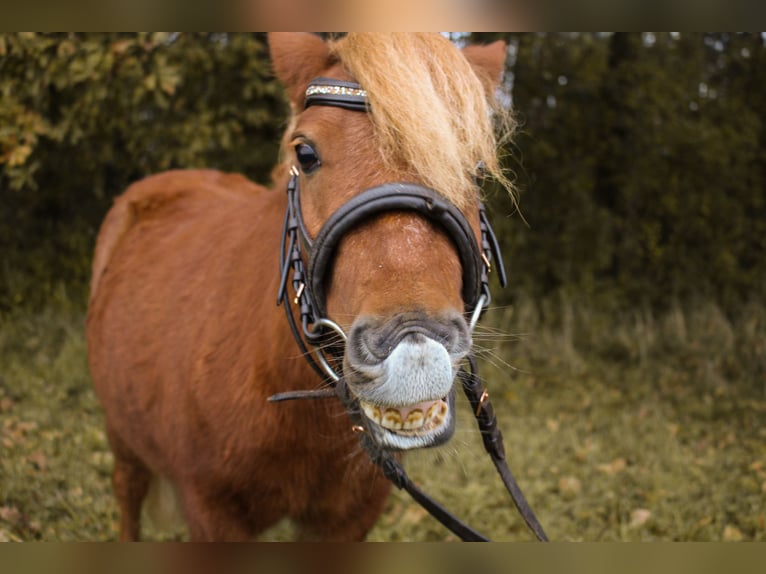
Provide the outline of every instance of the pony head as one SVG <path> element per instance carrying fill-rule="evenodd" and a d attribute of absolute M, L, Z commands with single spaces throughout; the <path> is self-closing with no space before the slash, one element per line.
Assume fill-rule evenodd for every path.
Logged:
<path fill-rule="evenodd" d="M 352 34 L 329 44 L 310 34 L 271 33 L 270 48 L 275 72 L 287 90 L 293 114 L 283 140 L 283 169 L 296 168 L 300 182 L 300 210 L 309 238 L 316 238 L 326 221 L 343 206 L 369 189 L 398 182 L 432 190 L 461 213 L 473 240 L 480 242 L 476 170 L 480 164 L 502 184 L 509 184 L 500 170 L 492 117 L 492 97 L 504 65 L 504 43 L 458 49 L 439 34 Z M 386 448 L 405 449 L 437 445 L 449 439 L 454 431 L 454 383 L 457 372 L 472 345 L 463 292 L 464 269 L 453 237 L 439 224 L 416 211 L 394 209 L 365 218 L 343 233 L 321 274 L 327 316 L 349 333 L 343 357 L 343 377 L 367 418 L 366 428 Z M 360 84 L 369 105 L 365 112 L 324 105 L 306 107 L 306 90 L 316 77 Z"/>

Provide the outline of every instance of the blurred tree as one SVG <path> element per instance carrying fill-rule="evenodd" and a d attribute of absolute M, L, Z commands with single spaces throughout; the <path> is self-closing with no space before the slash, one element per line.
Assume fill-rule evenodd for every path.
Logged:
<path fill-rule="evenodd" d="M 499 222 L 508 259 L 514 269 L 514 289 L 539 297 L 560 293 L 579 295 L 628 307 L 647 304 L 657 309 L 696 297 L 716 300 L 728 309 L 766 293 L 764 190 L 764 125 L 766 98 L 763 73 L 764 38 L 751 34 L 565 34 L 504 34 L 509 47 L 508 87 L 522 127 L 508 156 L 522 190 L 521 209 L 530 226 L 517 220 Z M 493 41 L 498 35 L 474 34 L 473 41 Z"/>
<path fill-rule="evenodd" d="M 159 33 L 141 34 L 60 34 L 8 33 L 0 35 L 0 247 L 4 256 L 0 268 L 0 309 L 23 303 L 42 304 L 63 286 L 83 288 L 88 275 L 90 255 L 97 228 L 113 197 L 133 181 L 151 173 L 170 168 L 207 166 L 238 171 L 264 181 L 276 160 L 277 147 L 286 111 L 281 89 L 271 76 L 266 44 L 262 35 L 244 34 Z"/>
<path fill-rule="evenodd" d="M 521 128 L 507 150 L 508 168 L 515 173 L 525 225 L 502 194 L 490 195 L 494 224 L 504 248 L 513 284 L 508 294 L 498 293 L 499 303 L 523 293 L 543 299 L 563 294 L 624 306 L 648 305 L 658 308 L 697 297 L 715 300 L 728 309 L 766 295 L 766 52 L 762 34 L 694 33 L 524 33 L 451 34 L 456 43 L 507 41 L 509 62 L 500 95 L 514 106 Z M 260 34 L 73 34 L 3 33 L 0 42 L 0 310 L 20 305 L 42 305 L 69 289 L 68 298 L 83 301 L 95 232 L 112 198 L 137 178 L 168 168 L 208 166 L 240 172 L 264 182 L 276 160 L 279 139 L 287 112 L 282 92 L 270 73 L 265 39 Z"/>
<path fill-rule="evenodd" d="M 604 214 L 593 199 L 593 180 L 599 108 L 594 98 L 598 90 L 605 65 L 605 46 L 599 38 L 591 34 L 523 34 L 511 38 L 515 60 L 512 70 L 512 100 L 521 126 L 514 145 L 508 154 L 521 191 L 521 211 L 529 225 L 509 219 L 503 227 L 503 238 L 512 268 L 515 287 L 543 297 L 559 290 L 591 290 L 595 271 L 609 255 L 610 245 L 606 242 Z M 502 210 L 502 201 L 495 201 L 495 212 Z"/>

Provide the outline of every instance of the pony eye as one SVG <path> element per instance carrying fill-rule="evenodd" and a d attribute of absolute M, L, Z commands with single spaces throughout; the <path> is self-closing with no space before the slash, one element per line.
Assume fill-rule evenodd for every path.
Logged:
<path fill-rule="evenodd" d="M 296 157 L 301 169 L 305 174 L 309 174 L 316 170 L 321 164 L 321 162 L 317 153 L 313 146 L 307 143 L 304 142 L 296 144 L 295 149 Z"/>

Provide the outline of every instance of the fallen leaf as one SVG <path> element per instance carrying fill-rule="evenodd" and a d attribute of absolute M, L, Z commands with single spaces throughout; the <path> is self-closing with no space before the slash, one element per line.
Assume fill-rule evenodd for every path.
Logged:
<path fill-rule="evenodd" d="M 558 431 L 560 425 L 559 421 L 550 418 L 546 420 L 546 427 L 548 428 L 550 432 L 554 433 Z"/>
<path fill-rule="evenodd" d="M 0 528 L 0 542 L 22 542 L 23 540 L 17 536 L 10 532 Z"/>
<path fill-rule="evenodd" d="M 37 422 L 31 421 L 20 421 L 16 426 L 18 430 L 22 433 L 28 433 L 26 432 L 37 430 L 38 426 Z"/>
<path fill-rule="evenodd" d="M 121 55 L 128 50 L 133 42 L 130 40 L 124 40 L 113 43 L 111 47 L 112 52 L 117 55 Z"/>
<path fill-rule="evenodd" d="M 37 452 L 32 454 L 27 457 L 27 461 L 31 463 L 37 469 L 43 471 L 48 468 L 48 458 L 43 452 Z"/>
<path fill-rule="evenodd" d="M 12 506 L 2 506 L 0 509 L 0 520 L 10 523 L 15 523 L 19 519 L 20 515 L 20 511 L 16 508 Z"/>
<path fill-rule="evenodd" d="M 618 458 L 609 463 L 601 464 L 597 465 L 597 469 L 600 471 L 610 475 L 614 475 L 618 473 L 623 471 L 627 466 L 627 461 L 623 458 Z"/>
<path fill-rule="evenodd" d="M 727 525 L 724 529 L 723 533 L 723 537 L 724 541 L 742 541 L 745 537 L 739 528 L 733 525 Z"/>
<path fill-rule="evenodd" d="M 593 451 L 595 451 L 596 447 L 591 439 L 586 439 L 583 445 L 575 451 L 575 458 L 580 462 L 584 462 Z"/>
<path fill-rule="evenodd" d="M 558 484 L 559 493 L 566 499 L 570 500 L 576 497 L 581 491 L 581 482 L 576 477 L 570 476 L 566 476 L 559 479 Z"/>
<path fill-rule="evenodd" d="M 428 515 L 427 511 L 421 507 L 416 505 L 410 505 L 405 511 L 401 519 L 403 523 L 410 524 L 417 524 L 424 518 Z"/>
<path fill-rule="evenodd" d="M 651 516 L 651 511 L 647 509 L 643 508 L 632 510 L 629 526 L 632 529 L 639 528 L 647 522 Z"/>

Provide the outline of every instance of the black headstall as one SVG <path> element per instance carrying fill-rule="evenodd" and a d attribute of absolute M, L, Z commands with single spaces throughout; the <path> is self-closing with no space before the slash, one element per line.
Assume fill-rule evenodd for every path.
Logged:
<path fill-rule="evenodd" d="M 507 281 L 498 244 L 481 202 L 477 201 L 480 235 L 478 239 L 463 213 L 436 191 L 413 183 L 402 182 L 388 183 L 365 190 L 343 205 L 325 222 L 315 238 L 310 237 L 303 220 L 300 202 L 300 172 L 292 166 L 287 189 L 287 204 L 280 251 L 280 284 L 276 304 L 284 304 L 288 321 L 299 347 L 311 365 L 322 378 L 330 378 L 330 387 L 317 391 L 297 391 L 282 393 L 269 397 L 271 402 L 295 399 L 338 397 L 355 424 L 359 428 L 364 424 L 358 402 L 349 391 L 340 368 L 345 337 L 342 329 L 327 316 L 325 285 L 329 268 L 340 241 L 354 227 L 385 212 L 402 211 L 414 212 L 443 229 L 455 246 L 462 268 L 464 311 L 469 314 L 471 329 L 491 301 L 488 277 L 493 261 L 502 287 Z M 487 393 L 478 375 L 474 356 L 468 356 L 468 370 L 460 369 L 459 378 L 474 411 L 485 446 L 522 517 L 539 540 L 547 540 L 545 533 L 529 507 L 507 466 L 502 440 Z M 372 460 L 397 487 L 404 489 L 431 514 L 464 540 L 488 540 L 460 521 L 414 485 L 393 455 L 374 441 L 368 433 L 360 433 L 360 441 Z M 359 84 L 327 78 L 315 78 L 306 91 L 305 107 L 317 105 L 338 107 L 353 111 L 366 111 L 370 109 L 365 90 Z M 292 283 L 299 317 L 297 321 L 287 299 L 287 283 Z M 315 355 L 309 351 L 308 346 L 314 347 Z"/>

